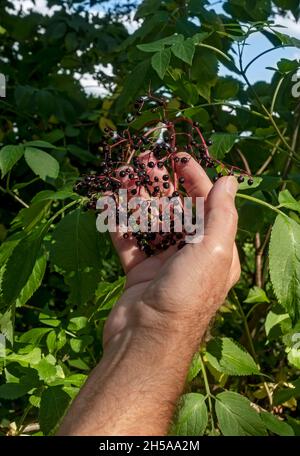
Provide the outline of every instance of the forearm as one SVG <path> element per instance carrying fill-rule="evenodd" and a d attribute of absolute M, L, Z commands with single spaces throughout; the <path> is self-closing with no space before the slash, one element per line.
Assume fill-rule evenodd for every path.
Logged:
<path fill-rule="evenodd" d="M 100 364 L 95 368 L 82 390 L 74 402 L 59 431 L 59 435 L 162 435 L 167 433 L 178 398 L 183 390 L 186 376 L 190 362 L 198 344 L 199 340 L 206 328 L 207 322 L 203 321 L 200 327 L 200 334 L 192 338 L 185 331 L 184 327 L 164 332 L 162 329 L 153 329 L 138 327 L 133 329 L 127 328 L 110 340 Z"/>

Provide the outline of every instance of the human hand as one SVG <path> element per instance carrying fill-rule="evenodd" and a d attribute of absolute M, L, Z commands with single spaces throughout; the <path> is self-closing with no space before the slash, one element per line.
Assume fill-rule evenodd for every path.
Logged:
<path fill-rule="evenodd" d="M 188 244 L 179 251 L 174 247 L 155 256 L 148 258 L 138 249 L 134 240 L 124 240 L 121 233 L 112 234 L 114 244 L 118 252 L 126 274 L 126 287 L 122 296 L 113 309 L 105 325 L 104 338 L 104 346 L 126 328 L 146 327 L 153 331 L 177 331 L 186 339 L 191 338 L 193 343 L 198 343 L 203 334 L 202 328 L 206 328 L 209 321 L 221 305 L 229 290 L 238 280 L 240 273 L 240 266 L 237 250 L 234 242 L 237 228 L 237 214 L 234 204 L 234 198 L 237 188 L 237 183 L 235 177 L 223 177 L 213 186 L 205 172 L 192 157 L 187 164 L 178 163 L 177 175 L 184 178 L 184 186 L 189 197 L 205 197 L 205 225 L 204 238 L 200 243 Z M 179 156 L 186 155 L 182 152 Z"/>

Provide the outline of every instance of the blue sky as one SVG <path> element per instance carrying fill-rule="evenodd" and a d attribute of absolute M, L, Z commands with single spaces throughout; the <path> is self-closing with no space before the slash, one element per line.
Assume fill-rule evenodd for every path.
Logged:
<path fill-rule="evenodd" d="M 276 63 L 282 58 L 292 59 L 296 59 L 300 60 L 300 49 L 294 48 L 285 48 L 283 49 L 279 49 L 265 55 L 254 63 L 249 69 L 247 75 L 251 83 L 261 80 L 270 81 L 272 77 L 273 73 L 271 70 L 266 69 L 266 67 L 276 67 Z M 268 49 L 272 48 L 272 44 L 260 33 L 256 33 L 247 40 L 248 46 L 245 47 L 244 54 L 244 62 L 245 64 L 249 62 L 260 53 Z M 276 24 L 285 26 L 287 28 L 278 28 L 278 31 L 295 37 L 300 39 L 300 22 L 296 23 L 295 20 L 286 18 L 279 17 L 275 19 Z M 221 5 L 225 2 L 221 1 L 212 7 L 218 13 L 225 13 Z M 224 67 L 220 69 L 223 74 L 230 74 L 230 72 Z"/>

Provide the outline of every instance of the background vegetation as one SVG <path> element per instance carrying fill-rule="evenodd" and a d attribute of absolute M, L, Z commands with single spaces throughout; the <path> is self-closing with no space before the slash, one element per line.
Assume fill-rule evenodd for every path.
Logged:
<path fill-rule="evenodd" d="M 97 167 L 101 153 L 99 146 L 105 126 L 122 125 L 137 96 L 145 94 L 149 88 L 171 97 L 170 106 L 199 122 L 206 137 L 215 140 L 210 152 L 220 159 L 251 171 L 255 178 L 253 188 L 241 183 L 237 201 L 240 215 L 238 242 L 243 276 L 217 316 L 209 334 L 191 366 L 185 393 L 171 433 L 178 435 L 269 435 L 300 435 L 300 410 L 297 400 L 300 396 L 300 214 L 299 86 L 294 78 L 300 62 L 282 58 L 273 69 L 272 82 L 249 83 L 243 53 L 250 35 L 259 33 L 269 39 L 270 49 L 286 46 L 300 47 L 300 42 L 288 36 L 287 31 L 273 26 L 274 13 L 299 19 L 299 0 L 226 0 L 223 5 L 226 15 L 208 11 L 206 0 L 145 0 L 137 6 L 123 1 L 106 13 L 90 14 L 90 7 L 104 2 L 48 0 L 48 6 L 61 6 L 51 15 L 17 12 L 12 1 L 2 0 L 0 19 L 0 71 L 7 76 L 7 97 L 0 99 L 0 162 L 1 173 L 0 236 L 1 332 L 6 336 L 7 354 L 0 361 L 0 428 L 3 435 L 29 434 L 46 435 L 53 433 L 61 417 L 102 353 L 102 328 L 108 313 L 122 291 L 124 276 L 108 236 L 97 234 L 94 212 L 84 210 L 84 201 L 71 191 L 79 175 Z M 106 89 L 100 96 L 86 95 L 79 80 L 84 73 L 93 73 Z M 125 25 L 132 10 L 139 25 L 131 35 Z M 219 73 L 220 63 L 232 71 L 232 77 L 222 77 Z M 263 55 L 252 65 L 264 65 Z M 144 113 L 143 121 L 152 114 Z"/>

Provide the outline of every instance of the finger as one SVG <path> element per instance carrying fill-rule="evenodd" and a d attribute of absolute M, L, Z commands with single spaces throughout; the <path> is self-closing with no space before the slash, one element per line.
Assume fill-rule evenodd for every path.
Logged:
<path fill-rule="evenodd" d="M 206 173 L 203 169 L 196 161 L 193 157 L 186 153 L 182 152 L 177 154 L 180 160 L 176 165 L 176 172 L 178 177 L 184 177 L 184 183 L 183 185 L 188 195 L 194 198 L 198 196 L 206 198 L 212 187 L 213 186 L 209 178 Z M 190 160 L 186 163 L 182 163 L 181 160 L 182 157 L 186 157 Z"/>
<path fill-rule="evenodd" d="M 204 242 L 209 243 L 213 250 L 219 250 L 220 254 L 229 254 L 232 259 L 233 252 L 233 248 L 237 230 L 237 213 L 234 201 L 238 185 L 236 179 L 233 177 L 221 177 L 214 186 L 209 194 L 207 199 L 205 224 L 204 233 Z"/>

